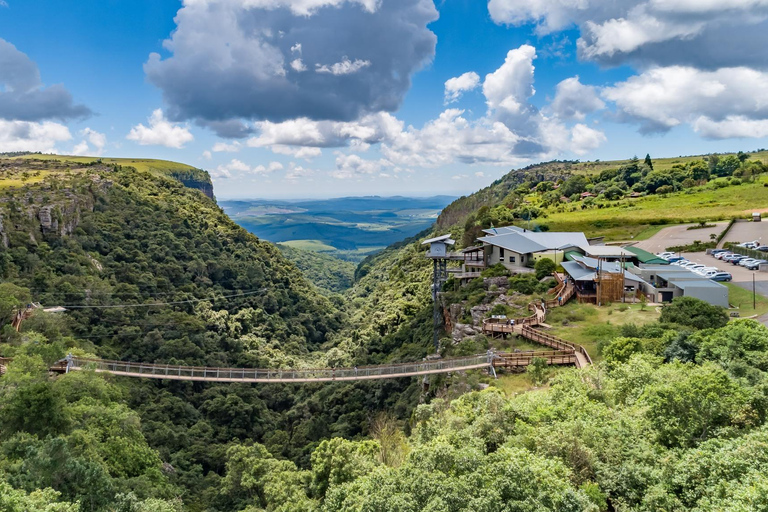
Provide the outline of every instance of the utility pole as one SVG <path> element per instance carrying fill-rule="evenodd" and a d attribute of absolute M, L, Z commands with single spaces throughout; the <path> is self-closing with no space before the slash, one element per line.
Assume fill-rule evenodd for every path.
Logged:
<path fill-rule="evenodd" d="M 756 288 L 755 279 L 755 275 L 753 272 L 753 310 L 756 310 Z"/>

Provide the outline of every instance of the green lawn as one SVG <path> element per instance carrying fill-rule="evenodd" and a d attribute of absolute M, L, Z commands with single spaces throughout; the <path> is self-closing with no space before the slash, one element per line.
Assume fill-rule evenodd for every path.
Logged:
<path fill-rule="evenodd" d="M 755 296 L 756 308 L 753 308 L 753 291 L 747 290 L 732 283 L 724 283 L 729 289 L 729 303 L 737 308 L 741 317 L 747 317 L 755 315 L 760 316 L 768 313 L 768 298 L 760 295 Z"/>
<path fill-rule="evenodd" d="M 194 167 L 184 164 L 176 162 L 155 159 L 91 157 L 83 156 L 52 155 L 32 154 L 12 158 L 21 159 L 50 160 L 56 160 L 70 162 L 78 164 L 85 164 L 100 160 L 106 164 L 115 164 L 128 167 L 133 167 L 140 171 L 155 172 L 180 171 L 186 171 L 195 169 Z"/>
<path fill-rule="evenodd" d="M 647 307 L 643 311 L 639 304 L 625 305 L 618 303 L 607 306 L 598 307 L 590 304 L 579 304 L 571 301 L 567 306 L 550 310 L 546 322 L 553 327 L 549 332 L 568 341 L 584 346 L 594 360 L 602 359 L 597 352 L 597 346 L 600 341 L 607 341 L 620 334 L 618 328 L 622 325 L 632 323 L 640 325 L 656 321 L 660 317 L 655 308 Z"/>
<path fill-rule="evenodd" d="M 708 186 L 699 187 L 665 196 L 653 195 L 633 199 L 629 198 L 606 203 L 604 207 L 581 210 L 580 203 L 565 205 L 562 211 L 549 213 L 544 217 L 540 218 L 540 222 L 547 225 L 551 231 L 582 231 L 589 236 L 604 236 L 610 240 L 647 239 L 665 226 L 690 222 L 726 220 L 736 217 L 745 217 L 752 211 L 768 208 L 768 187 L 763 186 L 767 179 L 762 178 L 753 183 L 717 189 L 713 189 Z"/>

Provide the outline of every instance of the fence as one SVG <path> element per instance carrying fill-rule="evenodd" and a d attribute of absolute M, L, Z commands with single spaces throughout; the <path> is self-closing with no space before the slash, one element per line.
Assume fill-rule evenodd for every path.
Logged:
<path fill-rule="evenodd" d="M 493 354 L 486 354 L 455 358 L 423 361 L 416 363 L 405 363 L 354 368 L 294 369 L 261 369 L 200 367 L 139 363 L 73 357 L 69 359 L 69 370 L 89 369 L 99 372 L 108 372 L 118 375 L 149 378 L 180 380 L 226 382 L 280 382 L 337 381 L 379 379 L 443 373 L 488 367 L 492 364 Z"/>

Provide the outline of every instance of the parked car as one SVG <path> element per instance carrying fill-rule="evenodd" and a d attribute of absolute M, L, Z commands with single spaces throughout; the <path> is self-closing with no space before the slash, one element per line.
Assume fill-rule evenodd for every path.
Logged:
<path fill-rule="evenodd" d="M 728 262 L 734 265 L 738 265 L 738 263 L 742 260 L 747 258 L 746 256 L 740 255 L 736 255 L 727 259 Z"/>
<path fill-rule="evenodd" d="M 715 249 L 710 252 L 710 255 L 714 256 L 715 255 L 722 252 L 728 252 L 728 250 L 726 249 Z"/>
<path fill-rule="evenodd" d="M 659 257 L 660 258 L 665 259 L 675 256 L 676 253 L 670 252 L 662 252 L 655 255 Z"/>
<path fill-rule="evenodd" d="M 695 272 L 701 275 L 705 275 L 708 273 L 713 272 L 717 272 L 720 270 L 715 267 L 703 267 L 705 268 L 696 269 Z"/>
<path fill-rule="evenodd" d="M 748 270 L 759 270 L 759 266 L 762 264 L 768 264 L 768 260 L 756 260 L 751 263 L 745 266 Z"/>
<path fill-rule="evenodd" d="M 730 273 L 724 272 L 719 272 L 708 278 L 711 280 L 716 281 L 724 281 L 728 282 L 732 280 L 732 276 Z"/>
<path fill-rule="evenodd" d="M 681 266 L 689 262 L 687 261 L 689 260 L 682 258 L 670 264 L 676 266 Z"/>
<path fill-rule="evenodd" d="M 674 263 L 680 261 L 684 261 L 685 259 L 685 258 L 678 256 L 674 256 L 676 257 L 671 257 L 666 260 L 670 263 Z"/>
<path fill-rule="evenodd" d="M 689 270 L 694 271 L 692 272 L 697 272 L 698 270 L 706 268 L 705 265 L 700 264 L 696 264 L 688 267 L 685 267 Z"/>
<path fill-rule="evenodd" d="M 740 266 L 747 266 L 745 265 L 755 260 L 755 258 L 748 257 L 742 258 L 744 259 L 739 260 L 737 264 Z"/>
<path fill-rule="evenodd" d="M 715 258 L 718 259 L 723 259 L 728 256 L 732 255 L 735 253 L 728 251 L 724 252 L 722 252 L 715 255 Z"/>
<path fill-rule="evenodd" d="M 757 246 L 756 250 L 762 252 L 768 252 L 768 246 L 764 245 L 762 245 L 758 247 Z"/>

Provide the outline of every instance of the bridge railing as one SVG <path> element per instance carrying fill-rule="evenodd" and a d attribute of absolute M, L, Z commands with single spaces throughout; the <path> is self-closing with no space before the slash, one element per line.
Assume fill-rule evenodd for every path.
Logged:
<path fill-rule="evenodd" d="M 487 354 L 445 359 L 427 360 L 415 363 L 400 363 L 378 366 L 362 366 L 357 368 L 287 369 L 223 368 L 140 363 L 71 357 L 70 369 L 91 369 L 96 371 L 127 375 L 160 378 L 223 381 L 241 380 L 248 381 L 260 381 L 353 380 L 357 379 L 395 377 L 402 375 L 438 373 L 445 373 L 457 369 L 481 368 L 490 365 L 492 356 Z"/>

